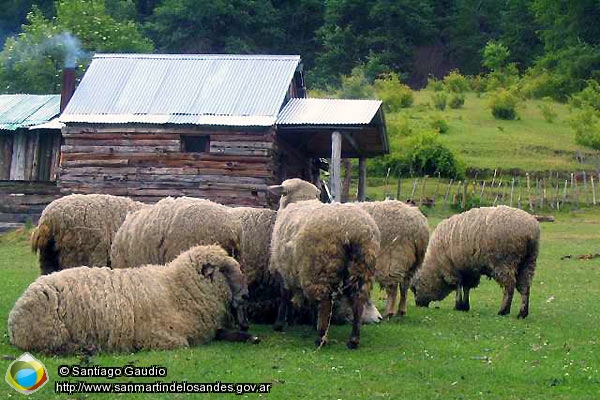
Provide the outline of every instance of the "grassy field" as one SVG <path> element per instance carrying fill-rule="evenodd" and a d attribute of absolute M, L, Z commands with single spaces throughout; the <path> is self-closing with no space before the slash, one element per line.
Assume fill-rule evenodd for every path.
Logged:
<path fill-rule="evenodd" d="M 390 135 L 391 149 L 401 149 L 406 141 L 408 136 L 393 133 L 393 125 L 397 124 L 418 127 L 429 127 L 433 118 L 443 118 L 448 124 L 449 128 L 448 132 L 440 135 L 440 141 L 449 148 L 470 168 L 492 170 L 501 167 L 504 171 L 519 170 L 524 172 L 541 171 L 561 171 L 594 170 L 600 163 L 600 152 L 588 149 L 575 143 L 574 134 L 568 123 L 569 109 L 567 105 L 553 102 L 546 103 L 557 115 L 552 123 L 546 122 L 540 109 L 544 102 L 539 100 L 530 100 L 520 103 L 517 109 L 519 119 L 512 121 L 505 121 L 494 119 L 490 111 L 488 93 L 483 93 L 480 98 L 474 93 L 467 93 L 464 107 L 457 109 L 446 108 L 443 112 L 433 109 L 431 98 L 434 92 L 430 90 L 415 91 L 415 101 L 413 106 L 392 114 L 386 114 Z M 579 163 L 575 156 L 576 151 L 584 157 L 584 163 Z"/>
<path fill-rule="evenodd" d="M 484 398 L 488 399 L 561 398 L 594 399 L 600 392 L 600 317 L 597 304 L 600 295 L 600 259 L 585 260 L 571 259 L 561 260 L 562 256 L 598 253 L 599 210 L 588 210 L 575 213 L 559 213 L 555 224 L 542 224 L 542 245 L 532 292 L 531 312 L 527 320 L 516 320 L 518 305 L 516 295 L 511 317 L 496 316 L 502 296 L 500 287 L 492 281 L 482 280 L 480 287 L 472 292 L 470 313 L 453 312 L 453 295 L 428 309 L 416 309 L 411 296 L 407 317 L 363 328 L 361 347 L 358 351 L 347 350 L 345 346 L 350 326 L 336 326 L 331 329 L 331 344 L 317 352 L 312 345 L 316 335 L 310 327 L 293 327 L 285 333 L 274 333 L 269 326 L 254 326 L 253 330 L 261 336 L 263 342 L 255 346 L 218 342 L 194 348 L 169 351 L 93 356 L 90 363 L 105 366 L 121 366 L 130 363 L 140 366 L 162 365 L 169 370 L 165 381 L 212 382 L 268 382 L 274 384 L 269 398 L 339 399 L 362 398 L 458 399 Z M 38 275 L 35 257 L 30 253 L 25 235 L 12 233 L 0 237 L 0 317 L 2 321 L 2 339 L 0 343 L 0 366 L 2 375 L 11 362 L 7 356 L 18 357 L 22 352 L 9 344 L 6 325 L 8 314 L 18 296 Z M 51 382 L 30 397 L 36 399 L 53 398 L 58 365 L 82 362 L 76 357 L 40 357 L 48 370 Z M 80 395 L 55 397 L 62 398 L 148 398 L 148 394 L 126 395 Z M 97 382 L 155 382 L 156 378 L 118 378 L 112 381 L 92 379 Z M 2 382 L 0 386 L 0 398 L 21 396 Z M 374 293 L 379 309 L 383 308 L 383 298 L 380 293 Z M 442 214 L 429 217 L 432 228 L 441 219 Z M 179 398 L 185 396 L 162 394 L 153 398 Z"/>

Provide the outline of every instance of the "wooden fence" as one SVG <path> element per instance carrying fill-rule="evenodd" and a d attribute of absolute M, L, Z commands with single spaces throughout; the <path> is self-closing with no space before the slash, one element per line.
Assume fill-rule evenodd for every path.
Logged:
<path fill-rule="evenodd" d="M 439 177 L 400 178 L 395 181 L 386 178 L 384 186 L 384 197 L 413 202 L 418 205 L 429 206 L 438 206 L 460 210 L 465 210 L 473 207 L 505 205 L 535 212 L 543 209 L 548 210 L 575 209 L 600 205 L 600 195 L 598 185 L 600 178 L 600 172 L 594 173 L 581 171 L 568 174 L 554 173 L 531 175 L 527 173 L 523 176 L 504 176 L 494 173 L 493 177 L 485 179 L 472 178 L 460 179 L 446 179 Z"/>

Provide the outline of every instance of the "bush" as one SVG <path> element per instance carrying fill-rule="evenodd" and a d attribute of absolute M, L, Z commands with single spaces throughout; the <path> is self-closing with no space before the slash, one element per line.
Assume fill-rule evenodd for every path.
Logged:
<path fill-rule="evenodd" d="M 392 138 L 395 137 L 404 137 L 409 136 L 413 134 L 413 129 L 408 119 L 404 115 L 396 114 L 390 114 L 389 117 L 386 117 L 387 121 L 386 122 L 388 135 Z"/>
<path fill-rule="evenodd" d="M 477 93 L 477 96 L 480 97 L 481 93 L 485 93 L 487 84 L 485 76 L 479 75 L 475 75 L 477 76 L 472 76 L 469 80 L 471 90 Z"/>
<path fill-rule="evenodd" d="M 377 95 L 383 102 L 387 112 L 394 112 L 398 111 L 402 108 L 407 108 L 413 105 L 414 97 L 412 90 L 408 86 L 401 83 L 398 75 L 391 73 L 383 75 L 383 77 L 375 80 L 374 84 Z"/>
<path fill-rule="evenodd" d="M 463 177 L 463 172 L 460 164 L 449 149 L 439 143 L 437 139 L 437 134 L 424 133 L 414 138 L 408 149 L 406 159 L 412 171 L 420 175 L 440 175 L 444 177 Z"/>
<path fill-rule="evenodd" d="M 338 94 L 338 98 L 355 99 L 371 99 L 375 98 L 375 93 L 373 88 L 368 82 L 362 67 L 355 67 L 352 71 L 351 75 L 341 77 L 341 88 Z"/>
<path fill-rule="evenodd" d="M 492 111 L 492 115 L 497 119 L 510 120 L 514 120 L 517 115 L 516 113 L 517 97 L 509 91 L 505 89 L 501 89 L 492 94 L 490 101 L 490 106 Z"/>
<path fill-rule="evenodd" d="M 439 92 L 444 90 L 444 83 L 434 77 L 431 77 L 427 79 L 427 89 L 432 90 L 435 92 Z"/>
<path fill-rule="evenodd" d="M 588 80 L 585 88 L 579 93 L 571 97 L 571 106 L 578 108 L 583 108 L 588 106 L 600 112 L 600 83 L 595 80 Z"/>
<path fill-rule="evenodd" d="M 447 122 L 440 116 L 435 116 L 431 121 L 431 127 L 439 133 L 441 134 L 445 133 L 449 130 L 449 126 Z"/>
<path fill-rule="evenodd" d="M 467 78 L 461 74 L 456 70 L 452 70 L 443 80 L 445 86 L 450 92 L 455 93 L 463 93 L 469 90 L 469 82 Z"/>
<path fill-rule="evenodd" d="M 450 99 L 449 101 L 449 105 L 452 109 L 456 109 L 461 108 L 464 104 L 465 100 L 465 96 L 462 94 L 453 94 Z"/>
<path fill-rule="evenodd" d="M 588 106 L 574 114 L 571 119 L 570 123 L 575 132 L 575 139 L 577 143 L 585 146 L 600 150 L 600 111 L 594 109 Z"/>
<path fill-rule="evenodd" d="M 438 92 L 433 94 L 432 99 L 433 102 L 435 107 L 436 108 L 443 111 L 446 107 L 447 103 L 447 97 L 446 93 L 442 92 Z"/>
<path fill-rule="evenodd" d="M 543 103 L 538 106 L 543 116 L 545 121 L 549 123 L 553 123 L 557 116 L 557 114 L 551 106 L 547 103 Z"/>

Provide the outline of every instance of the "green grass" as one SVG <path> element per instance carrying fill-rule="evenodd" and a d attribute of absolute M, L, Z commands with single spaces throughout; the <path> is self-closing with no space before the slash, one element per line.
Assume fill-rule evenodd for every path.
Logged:
<path fill-rule="evenodd" d="M 415 104 L 397 113 L 387 113 L 388 127 L 392 127 L 397 119 L 408 118 L 409 124 L 415 127 L 429 127 L 433 117 L 445 119 L 449 126 L 448 132 L 440 135 L 440 141 L 454 152 L 464 163 L 467 167 L 479 170 L 519 170 L 523 172 L 542 171 L 559 171 L 594 170 L 598 165 L 600 158 L 600 152 L 575 144 L 574 134 L 568 123 L 569 110 L 567 105 L 551 102 L 550 107 L 556 112 L 557 116 L 553 123 L 546 122 L 539 107 L 543 102 L 538 100 L 529 100 L 521 102 L 518 107 L 518 119 L 513 121 L 494 120 L 488 105 L 489 100 L 487 92 L 478 98 L 475 93 L 467 93 L 464 106 L 458 109 L 434 110 L 431 99 L 433 91 L 423 90 L 415 93 Z M 400 134 L 394 135 L 393 129 L 389 129 L 391 147 L 397 151 L 402 149 L 408 138 Z M 575 152 L 580 152 L 584 157 L 584 164 L 580 164 L 575 157 Z"/>
<path fill-rule="evenodd" d="M 350 326 L 333 326 L 330 334 L 331 344 L 319 351 L 312 348 L 316 333 L 309 327 L 293 327 L 283 334 L 272 332 L 269 326 L 253 326 L 263 341 L 257 346 L 218 342 L 193 348 L 170 351 L 102 355 L 93 357 L 91 362 L 104 366 L 122 366 L 131 362 L 139 366 L 163 365 L 169 369 L 165 381 L 212 382 L 273 382 L 272 398 L 319 398 L 338 399 L 361 398 L 453 399 L 562 398 L 593 399 L 600 393 L 600 315 L 597 304 L 600 294 L 600 260 L 560 260 L 561 256 L 598 252 L 598 233 L 600 226 L 600 210 L 586 210 L 581 212 L 558 214 L 556 223 L 542 224 L 542 246 L 532 290 L 531 313 L 527 320 L 517 320 L 518 303 L 516 297 L 511 317 L 496 316 L 502 296 L 500 288 L 493 281 L 483 280 L 480 287 L 472 292 L 470 313 L 453 312 L 453 295 L 428 309 L 416 309 L 411 296 L 407 317 L 363 328 L 361 347 L 358 351 L 347 350 L 345 344 Z M 0 237 L 0 318 L 5 321 L 16 299 L 38 275 L 35 257 L 29 251 L 25 235 L 14 233 Z M 30 397 L 36 399 L 54 398 L 53 387 L 59 365 L 79 363 L 78 357 L 51 357 L 36 354 L 48 368 L 51 383 Z M 96 395 L 90 394 L 59 398 L 180 398 L 184 395 Z M 3 321 L 0 355 L 19 357 L 22 352 L 9 344 L 6 327 Z M 0 398 L 21 396 L 2 382 L 0 386 Z M 439 212 L 429 218 L 432 228 L 443 216 Z M 4 374 L 11 360 L 1 359 L 0 373 Z M 377 305 L 383 308 L 383 296 L 376 292 Z M 135 382 L 155 382 L 153 379 L 131 379 Z M 128 382 L 119 377 L 115 382 Z M 97 382 L 108 382 L 102 379 L 93 379 Z"/>

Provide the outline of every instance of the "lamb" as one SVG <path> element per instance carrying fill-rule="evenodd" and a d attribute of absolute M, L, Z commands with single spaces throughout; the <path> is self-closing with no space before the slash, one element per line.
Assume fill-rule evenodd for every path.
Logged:
<path fill-rule="evenodd" d="M 369 213 L 375 221 L 381 233 L 381 248 L 376 261 L 375 279 L 387 293 L 386 316 L 390 317 L 394 315 L 395 304 L 398 290 L 400 286 L 400 300 L 398 310 L 399 315 L 405 315 L 407 294 L 410 282 L 423 260 L 429 239 L 429 230 L 427 220 L 418 209 L 395 200 L 387 200 L 385 201 L 355 203 L 361 208 Z"/>
<path fill-rule="evenodd" d="M 518 317 L 525 318 L 529 312 L 529 300 L 531 284 L 535 269 L 539 246 L 540 230 L 538 221 L 532 216 L 524 211 L 504 206 L 473 209 L 442 221 L 432 234 L 422 267 L 417 273 L 412 287 L 417 306 L 427 306 L 430 302 L 444 299 L 452 290 L 456 289 L 455 310 L 469 311 L 469 290 L 478 286 L 482 274 L 496 280 L 504 290 L 504 296 L 498 315 L 509 315 L 515 287 L 521 295 L 521 305 Z"/>
<path fill-rule="evenodd" d="M 37 351 L 53 354 L 71 353 L 81 350 L 128 352 L 144 349 L 170 349 L 204 343 L 214 338 L 227 340 L 257 342 L 258 338 L 247 333 L 244 308 L 247 297 L 247 285 L 237 262 L 218 246 L 197 246 L 183 253 L 167 266 L 150 265 L 132 269 L 119 269 L 79 267 L 41 276 L 31 284 L 17 301 L 9 315 L 8 328 L 10 343 L 26 351 Z M 222 330 L 227 325 L 231 306 L 241 329 L 238 333 Z"/>
<path fill-rule="evenodd" d="M 110 266 L 110 248 L 115 234 L 125 219 L 127 214 L 145 207 L 143 203 L 137 202 L 125 197 L 97 194 L 85 195 L 75 194 L 60 198 L 50 203 L 44 210 L 38 224 L 31 237 L 31 247 L 34 252 L 39 252 L 39 261 L 42 274 L 47 274 L 64 269 L 85 265 L 90 266 Z"/>
<path fill-rule="evenodd" d="M 365 302 L 369 299 L 369 294 L 375 269 L 375 258 L 379 249 L 380 233 L 374 220 L 363 210 L 351 204 L 323 204 L 318 199 L 321 191 L 313 185 L 299 179 L 285 180 L 281 185 L 269 187 L 270 191 L 281 196 L 280 205 L 273 232 L 271 246 L 272 251 L 269 269 L 280 281 L 281 299 L 275 330 L 281 330 L 286 320 L 288 306 L 293 294 L 296 298 L 303 296 L 318 303 L 318 332 L 317 347 L 326 343 L 328 326 L 334 300 L 341 294 L 349 298 L 353 313 L 352 331 L 347 346 L 352 349 L 357 348 L 360 341 L 360 320 Z"/>
<path fill-rule="evenodd" d="M 121 227 L 116 234 L 110 252 L 111 264 L 113 268 L 137 267 L 145 264 L 164 264 L 172 260 L 182 252 L 196 245 L 205 245 L 218 244 L 226 250 L 233 258 L 238 258 L 241 238 L 241 226 L 238 220 L 229 215 L 230 208 L 208 200 L 185 197 L 174 198 L 168 197 L 161 200 L 152 206 L 128 215 Z"/>

